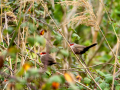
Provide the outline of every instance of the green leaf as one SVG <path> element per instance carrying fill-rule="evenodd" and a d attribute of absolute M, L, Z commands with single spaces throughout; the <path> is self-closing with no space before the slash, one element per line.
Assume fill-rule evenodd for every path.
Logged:
<path fill-rule="evenodd" d="M 56 48 L 51 48 L 50 51 L 52 53 L 54 53 L 58 51 L 58 49 Z"/>
<path fill-rule="evenodd" d="M 54 45 L 58 46 L 56 45 L 60 44 L 60 41 L 59 40 L 55 40 L 53 44 Z"/>
<path fill-rule="evenodd" d="M 46 43 L 46 42 L 45 38 L 44 38 L 40 36 L 36 36 L 35 38 L 37 42 L 41 45 L 45 45 Z"/>
<path fill-rule="evenodd" d="M 116 57 L 120 60 L 120 56 Z"/>
<path fill-rule="evenodd" d="M 48 71 L 46 71 L 46 74 L 49 76 L 51 76 L 51 73 Z"/>
<path fill-rule="evenodd" d="M 110 76 L 110 74 L 106 75 L 105 76 L 105 81 L 108 83 L 112 83 L 113 77 L 114 76 Z"/>
<path fill-rule="evenodd" d="M 25 22 L 21 24 L 21 28 L 28 26 L 28 22 Z"/>
<path fill-rule="evenodd" d="M 60 75 L 60 77 L 62 81 L 62 83 L 66 83 L 64 82 L 66 81 L 63 75 Z"/>
<path fill-rule="evenodd" d="M 80 40 L 80 37 L 75 33 L 73 33 L 72 36 L 72 38 L 76 40 Z"/>
<path fill-rule="evenodd" d="M 103 56 L 98 58 L 99 60 L 103 62 L 108 61 L 111 57 L 111 55 L 104 54 L 106 55 Z"/>
<path fill-rule="evenodd" d="M 3 32 L 5 34 L 9 33 L 10 35 L 12 33 L 15 28 L 10 26 L 10 28 L 9 26 L 7 30 L 6 28 Z"/>
<path fill-rule="evenodd" d="M 8 53 L 11 57 L 15 59 L 16 58 L 16 54 L 20 51 L 17 47 L 13 46 L 14 47 L 10 47 L 8 50 Z"/>
<path fill-rule="evenodd" d="M 31 33 L 35 33 L 34 32 L 37 28 L 35 27 L 37 26 L 31 23 L 28 24 L 28 25 L 31 32 Z"/>
<path fill-rule="evenodd" d="M 72 31 L 76 33 L 77 33 L 74 29 L 70 28 L 68 30 L 69 32 Z"/>
<path fill-rule="evenodd" d="M 98 77 L 94 79 L 96 80 L 94 81 L 98 82 L 99 79 L 100 81 L 100 77 Z"/>
<path fill-rule="evenodd" d="M 73 90 L 78 90 L 78 88 L 74 83 L 70 83 L 70 85 L 72 89 Z"/>
<path fill-rule="evenodd" d="M 22 76 L 24 74 L 24 70 L 25 69 L 21 68 L 20 69 L 16 74 L 16 76 Z"/>
<path fill-rule="evenodd" d="M 58 40 L 62 40 L 62 36 L 58 34 L 56 34 L 58 35 L 54 37 Z"/>
<path fill-rule="evenodd" d="M 106 83 L 104 82 L 100 83 L 99 86 L 100 86 L 102 90 L 104 90 L 105 86 L 106 88 Z"/>
<path fill-rule="evenodd" d="M 27 40 L 28 42 L 32 47 L 35 43 L 35 38 L 33 37 L 28 37 Z"/>
<path fill-rule="evenodd" d="M 55 4 L 54 16 L 57 21 L 58 19 L 58 22 L 61 22 L 63 14 L 61 5 L 59 4 Z"/>
<path fill-rule="evenodd" d="M 67 57 L 68 55 L 69 57 L 69 53 L 68 50 L 60 50 L 60 51 L 63 55 Z"/>
<path fill-rule="evenodd" d="M 91 80 L 89 78 L 85 77 L 84 79 L 84 83 L 89 84 Z"/>
<path fill-rule="evenodd" d="M 108 87 L 106 88 L 103 89 L 105 90 L 110 90 L 110 88 Z"/>
<path fill-rule="evenodd" d="M 115 90 L 120 90 L 120 85 L 117 85 L 115 88 Z"/>
<path fill-rule="evenodd" d="M 61 83 L 62 81 L 60 77 L 61 76 L 55 75 L 51 77 L 50 76 L 49 83 L 56 82 Z"/>
<path fill-rule="evenodd" d="M 98 70 L 97 69 L 98 74 L 102 76 L 106 76 L 105 75 L 102 71 Z"/>
<path fill-rule="evenodd" d="M 40 14 L 44 14 L 44 12 L 40 10 L 35 10 L 36 13 L 40 15 Z"/>
<path fill-rule="evenodd" d="M 40 69 L 32 68 L 27 71 L 28 75 L 28 76 L 32 76 L 37 77 L 39 76 L 39 70 Z"/>
<path fill-rule="evenodd" d="M 30 32 L 33 33 L 37 28 L 35 24 L 28 22 L 24 22 L 26 23 L 22 23 L 21 27 L 23 28 L 24 27 L 29 27 Z M 34 22 L 36 22 L 35 18 L 34 20 L 33 18 Z"/>
<path fill-rule="evenodd" d="M 24 89 L 22 84 L 21 83 L 17 83 L 15 84 L 16 90 L 23 90 Z"/>

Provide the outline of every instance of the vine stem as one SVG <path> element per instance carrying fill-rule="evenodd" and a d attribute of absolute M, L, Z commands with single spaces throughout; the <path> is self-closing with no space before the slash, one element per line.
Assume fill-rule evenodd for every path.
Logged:
<path fill-rule="evenodd" d="M 86 71 L 95 83 L 98 87 L 100 90 L 102 90 L 100 86 L 99 85 L 92 76 L 91 74 L 86 67 L 79 59 L 78 57 L 74 52 L 70 46 L 69 43 L 65 37 L 59 29 L 59 27 L 58 27 L 53 19 L 49 13 L 47 7 L 46 8 L 44 4 L 43 6 L 44 2 L 43 0 L 40 0 L 42 5 L 51 19 L 55 25 L 57 29 L 56 29 L 62 36 L 71 50 L 77 59 L 80 65 L 81 64 L 86 70 Z"/>

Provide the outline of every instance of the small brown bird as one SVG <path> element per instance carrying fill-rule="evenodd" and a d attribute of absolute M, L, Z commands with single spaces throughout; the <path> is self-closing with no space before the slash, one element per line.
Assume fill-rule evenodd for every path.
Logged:
<path fill-rule="evenodd" d="M 70 45 L 70 46 L 73 50 L 75 53 L 76 54 L 82 54 L 89 50 L 90 48 L 98 44 L 96 43 L 95 43 L 89 46 L 78 45 L 78 44 L 73 43 L 71 44 Z"/>
<path fill-rule="evenodd" d="M 45 52 L 41 52 L 40 55 L 41 62 L 45 65 L 50 66 L 54 64 L 57 64 L 57 62 L 55 62 L 55 61 L 50 54 L 49 54 Z"/>

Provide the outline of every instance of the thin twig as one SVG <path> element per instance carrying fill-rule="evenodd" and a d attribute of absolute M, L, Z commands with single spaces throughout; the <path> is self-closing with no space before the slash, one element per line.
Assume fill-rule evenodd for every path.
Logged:
<path fill-rule="evenodd" d="M 109 60 L 105 63 L 110 63 L 114 58 L 114 57 L 113 55 L 110 59 L 111 60 Z M 101 69 L 101 70 L 105 68 L 107 64 L 104 64 L 102 68 Z"/>
<path fill-rule="evenodd" d="M 114 66 L 113 64 L 109 63 L 103 63 L 99 64 L 87 67 L 85 68 L 92 68 L 96 67 L 100 65 L 109 65 L 107 64 Z M 67 70 L 65 71 L 69 70 L 73 70 L 73 71 L 77 69 L 86 69 L 84 68 L 70 68 L 68 69 L 57 69 L 60 70 Z"/>
<path fill-rule="evenodd" d="M 116 73 L 115 75 L 116 69 L 116 65 L 118 58 L 117 57 L 118 53 L 119 41 L 118 39 L 117 41 L 117 45 L 116 54 L 114 66 L 113 77 L 112 86 L 112 90 L 114 90 L 114 83 L 115 77 Z"/>
<path fill-rule="evenodd" d="M 14 72 L 9 66 L 5 65 L 4 65 L 4 67 L 7 67 L 13 74 L 14 76 Z"/>

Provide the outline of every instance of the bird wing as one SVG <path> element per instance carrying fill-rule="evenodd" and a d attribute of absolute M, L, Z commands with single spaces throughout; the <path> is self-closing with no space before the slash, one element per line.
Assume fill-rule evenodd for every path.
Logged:
<path fill-rule="evenodd" d="M 50 54 L 48 58 L 49 60 L 47 61 L 51 61 L 49 62 L 54 61 L 55 61 L 51 55 Z"/>
<path fill-rule="evenodd" d="M 76 44 L 74 47 L 78 52 L 80 52 L 84 50 L 85 47 L 86 49 L 86 46 Z"/>

